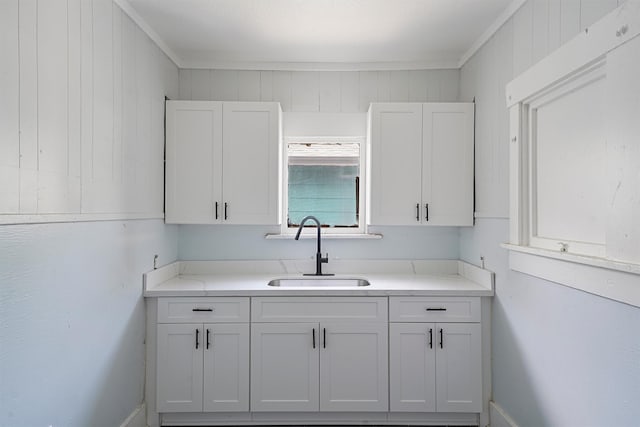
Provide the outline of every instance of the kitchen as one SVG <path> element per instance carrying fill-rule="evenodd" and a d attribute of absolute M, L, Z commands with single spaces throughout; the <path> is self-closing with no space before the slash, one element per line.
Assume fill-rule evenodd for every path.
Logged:
<path fill-rule="evenodd" d="M 639 305 L 561 285 L 510 269 L 510 251 L 501 245 L 511 241 L 509 170 L 510 119 L 506 100 L 507 84 L 622 4 L 614 0 L 513 2 L 496 23 L 459 66 L 410 68 L 403 67 L 314 70 L 177 66 L 153 35 L 154 30 L 134 21 L 136 1 L 2 1 L 0 15 L 2 32 L 0 85 L 2 96 L 2 201 L 1 249 L 0 426 L 47 426 L 120 425 L 130 416 L 144 416 L 145 377 L 145 304 L 141 285 L 143 273 L 178 260 L 284 260 L 312 258 L 315 249 L 313 240 L 265 239 L 265 234 L 279 231 L 266 226 L 165 225 L 163 179 L 165 96 L 175 100 L 280 101 L 284 114 L 324 112 L 364 117 L 370 101 L 424 102 L 475 101 L 475 223 L 473 227 L 379 226 L 383 239 L 324 239 L 331 263 L 341 259 L 459 259 L 495 273 L 491 339 L 492 425 L 568 425 L 634 425 L 638 418 L 640 372 Z"/>

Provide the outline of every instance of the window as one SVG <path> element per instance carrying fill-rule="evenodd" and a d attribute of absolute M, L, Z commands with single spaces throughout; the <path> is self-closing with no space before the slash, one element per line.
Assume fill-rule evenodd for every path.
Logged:
<path fill-rule="evenodd" d="M 363 233 L 364 186 L 362 177 L 364 169 L 362 164 L 364 143 L 363 139 L 358 137 L 332 138 L 297 138 L 289 137 L 285 142 L 286 155 L 283 233 L 291 233 L 297 229 L 302 219 L 309 214 L 317 217 L 323 227 L 330 229 L 329 233 L 336 234 Z"/>

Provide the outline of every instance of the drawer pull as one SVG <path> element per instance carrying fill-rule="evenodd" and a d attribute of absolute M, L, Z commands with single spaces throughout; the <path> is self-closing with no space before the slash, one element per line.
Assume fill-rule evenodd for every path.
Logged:
<path fill-rule="evenodd" d="M 439 343 L 441 350 L 443 347 L 443 329 L 440 329 L 439 334 L 440 332 L 440 343 Z"/>
<path fill-rule="evenodd" d="M 430 308 L 426 308 L 426 311 L 447 311 L 447 308 L 442 307 L 438 308 L 434 308 L 428 307 Z"/>
<path fill-rule="evenodd" d="M 312 348 L 315 349 L 316 347 L 316 343 L 315 328 L 313 328 L 312 331 Z"/>
<path fill-rule="evenodd" d="M 209 349 L 210 345 L 210 330 L 208 327 L 206 330 L 206 349 Z"/>
<path fill-rule="evenodd" d="M 323 328 L 323 348 L 326 348 L 326 328 Z"/>
<path fill-rule="evenodd" d="M 432 349 L 433 347 L 433 330 L 431 327 L 429 330 L 429 348 Z"/>
<path fill-rule="evenodd" d="M 213 309 L 211 308 L 195 308 L 191 310 L 194 312 L 213 312 Z"/>
<path fill-rule="evenodd" d="M 198 349 L 199 347 L 199 329 L 196 329 L 195 342 L 195 348 Z"/>

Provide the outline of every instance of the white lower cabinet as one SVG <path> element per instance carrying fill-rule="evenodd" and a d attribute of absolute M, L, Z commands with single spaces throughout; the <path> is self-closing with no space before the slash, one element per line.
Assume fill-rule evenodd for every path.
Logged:
<path fill-rule="evenodd" d="M 271 319 L 277 321 L 265 323 L 252 323 L 251 340 L 251 411 L 282 411 L 375 412 L 388 410 L 388 329 L 385 298 L 309 298 L 307 310 L 301 310 L 297 300 L 284 298 L 276 299 L 262 298 L 253 300 L 254 318 Z M 375 321 L 369 322 L 360 320 L 368 316 Z M 333 321 L 322 321 L 325 316 Z"/>
<path fill-rule="evenodd" d="M 403 303 L 412 303 L 415 316 L 423 312 L 425 317 L 444 319 L 451 317 L 451 312 L 456 312 L 455 317 L 459 317 L 458 302 L 454 299 L 433 298 L 413 299 L 402 298 L 391 302 L 392 321 L 390 328 L 390 411 L 402 412 L 482 412 L 482 374 L 481 327 L 479 322 L 457 323 L 438 322 L 430 323 L 417 322 L 415 323 L 393 322 L 393 321 L 412 314 L 398 309 Z M 470 298 L 459 302 L 466 302 L 479 314 L 479 299 Z"/>
<path fill-rule="evenodd" d="M 197 319 L 222 321 L 219 323 L 158 323 L 157 328 L 157 412 L 249 412 L 249 344 L 248 299 L 235 298 L 208 300 L 203 297 L 201 304 L 197 298 L 191 300 L 176 298 L 159 301 L 159 321 L 178 318 L 192 321 Z M 246 323 L 223 323 L 232 319 L 246 319 Z M 187 315 L 180 317 L 174 314 L 183 312 Z"/>

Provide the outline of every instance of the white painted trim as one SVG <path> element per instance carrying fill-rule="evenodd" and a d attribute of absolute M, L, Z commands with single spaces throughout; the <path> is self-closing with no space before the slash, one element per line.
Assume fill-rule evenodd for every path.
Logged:
<path fill-rule="evenodd" d="M 502 245 L 509 251 L 509 267 L 513 270 L 576 289 L 634 306 L 640 307 L 640 265 L 620 263 L 615 263 L 620 267 L 624 265 L 628 266 L 625 272 L 620 268 L 612 269 L 612 261 L 601 259 L 585 257 L 530 248 L 519 247 L 512 245 Z"/>
<path fill-rule="evenodd" d="M 182 60 L 151 27 L 135 10 L 131 5 L 128 0 L 112 0 L 151 38 L 151 39 L 173 62 L 178 68 L 186 68 L 182 66 Z"/>
<path fill-rule="evenodd" d="M 508 107 L 524 101 L 531 96 L 572 76 L 575 72 L 579 72 L 592 63 L 599 60 L 610 51 L 640 34 L 640 2 L 629 0 L 598 21 L 506 85 L 506 101 Z"/>
<path fill-rule="evenodd" d="M 477 51 L 481 49 L 484 45 L 503 25 L 525 4 L 527 0 L 513 0 L 511 3 L 502 13 L 485 31 L 462 56 L 458 61 L 457 68 L 462 68 L 465 64 Z"/>
<path fill-rule="evenodd" d="M 378 240 L 383 238 L 383 234 L 360 233 L 326 234 L 323 228 L 322 239 L 332 240 L 351 239 Z M 290 240 L 294 239 L 296 232 L 293 228 L 291 232 L 283 233 L 269 233 L 265 234 L 265 239 L 270 240 Z M 306 240 L 307 239 L 316 239 L 316 234 L 312 230 L 307 233 L 301 233 L 300 239 Z"/>
<path fill-rule="evenodd" d="M 496 403 L 490 400 L 489 405 L 490 427 L 518 427 L 514 420 Z"/>
<path fill-rule="evenodd" d="M 418 61 L 394 62 L 265 62 L 243 61 L 217 61 L 213 60 L 193 61 L 183 61 L 179 68 L 192 69 L 244 70 L 265 71 L 364 71 L 427 70 L 458 69 L 458 60 L 454 58 L 450 59 L 440 59 L 434 58 Z"/>
<path fill-rule="evenodd" d="M 39 223 L 55 223 L 78 222 L 108 221 L 129 220 L 137 220 L 164 219 L 164 213 L 74 213 L 72 214 L 32 214 L 34 215 L 22 214 L 15 215 L 7 214 L 0 214 L 0 225 L 36 224 Z"/>
<path fill-rule="evenodd" d="M 146 405 L 143 403 L 134 409 L 134 410 L 123 422 L 120 427 L 147 427 L 146 418 Z"/>

